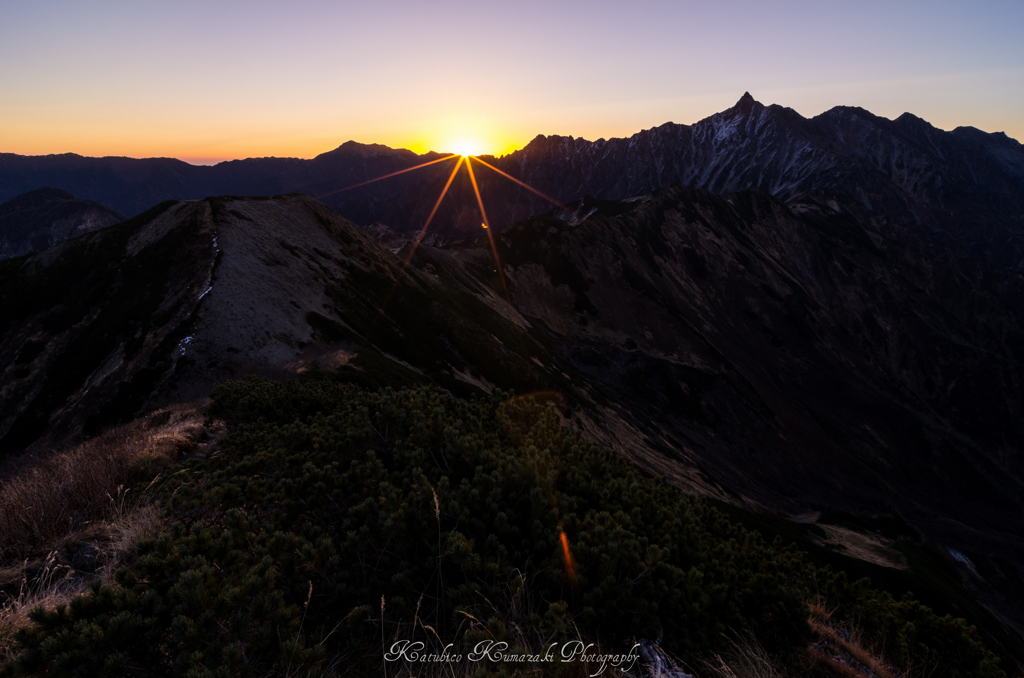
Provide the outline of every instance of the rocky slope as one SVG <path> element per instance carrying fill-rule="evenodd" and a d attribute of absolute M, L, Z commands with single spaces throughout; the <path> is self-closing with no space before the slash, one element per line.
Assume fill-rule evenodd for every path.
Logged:
<path fill-rule="evenodd" d="M 492 379 L 516 373 L 523 379 L 538 371 L 530 360 L 505 348 L 526 321 L 484 283 L 463 279 L 464 286 L 449 287 L 425 272 L 411 271 L 396 285 L 403 261 L 332 210 L 301 195 L 270 199 L 215 199 L 165 203 L 125 222 L 26 257 L 0 262 L 0 365 L 0 453 L 15 452 L 27 446 L 69 442 L 130 417 L 160 401 L 193 398 L 224 378 L 249 374 L 290 375 L 314 365 L 338 368 L 361 352 L 353 367 L 386 382 L 390 370 L 403 378 L 461 388 L 483 382 L 450 366 L 450 360 L 467 370 L 473 361 L 458 357 L 462 352 L 487 365 Z M 431 336 L 426 328 L 445 328 L 453 337 Z"/>
<path fill-rule="evenodd" d="M 761 192 L 747 191 L 726 197 L 673 186 L 631 203 L 583 206 L 593 216 L 579 223 L 538 217 L 497 236 L 514 305 L 546 336 L 545 343 L 575 383 L 586 383 L 605 416 L 579 425 L 628 453 L 653 472 L 742 505 L 799 513 L 827 508 L 896 516 L 975 565 L 973 571 L 961 562 L 962 574 L 1022 629 L 1024 534 L 1021 530 L 1024 430 L 1021 426 L 1024 284 L 1019 273 L 949 256 L 945 249 L 886 234 L 884 219 L 855 201 L 824 195 L 795 197 L 785 204 Z"/>
<path fill-rule="evenodd" d="M 49 188 L 41 188 L 18 196 L 0 206 L 0 259 L 5 259 L 44 249 L 70 238 L 94 231 L 124 220 L 124 215 L 95 202 L 79 199 L 65 191 Z"/>
<path fill-rule="evenodd" d="M 847 194 L 804 193 L 783 201 L 757 189 L 725 196 L 675 185 L 631 201 L 582 201 L 566 212 L 526 220 L 499 234 L 393 253 L 327 207 L 303 196 L 166 203 L 123 223 L 0 265 L 0 447 L 5 453 L 72 441 L 162 404 L 201 396 L 213 382 L 253 374 L 283 378 L 320 367 L 367 386 L 431 384 L 459 395 L 510 387 L 552 400 L 573 425 L 678 485 L 743 507 L 784 515 L 841 511 L 870 534 L 925 540 L 945 550 L 935 560 L 1020 631 L 1024 587 L 1022 368 L 1024 281 L 1018 272 L 978 257 L 958 257 L 911 229 L 893 229 L 888 219 Z M 962 601 L 948 611 L 965 615 Z"/>

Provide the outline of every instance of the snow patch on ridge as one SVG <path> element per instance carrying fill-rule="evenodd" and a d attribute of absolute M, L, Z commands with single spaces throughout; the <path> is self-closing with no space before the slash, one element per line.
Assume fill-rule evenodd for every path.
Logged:
<path fill-rule="evenodd" d="M 947 550 L 954 559 L 967 567 L 970 571 L 973 574 L 981 580 L 981 577 L 970 559 L 957 549 L 947 548 Z"/>
<path fill-rule="evenodd" d="M 214 256 L 207 277 L 206 286 L 204 290 L 197 299 L 197 302 L 203 299 L 212 289 L 212 276 L 215 265 L 217 255 L 219 255 L 221 251 L 218 245 L 218 240 L 217 233 L 215 230 L 214 232 L 212 240 L 214 251 Z"/>

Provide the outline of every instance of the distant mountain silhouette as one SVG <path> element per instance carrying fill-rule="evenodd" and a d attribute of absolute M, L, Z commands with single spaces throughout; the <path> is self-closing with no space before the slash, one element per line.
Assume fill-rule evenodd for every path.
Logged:
<path fill-rule="evenodd" d="M 78 195 L 112 206 L 130 216 L 135 215 L 166 199 L 197 199 L 212 195 L 236 194 L 249 195 L 273 195 L 300 191 L 325 192 L 367 180 L 441 156 L 437 154 L 417 155 L 409 151 L 392 149 L 379 145 L 366 145 L 348 142 L 334 150 L 310 160 L 287 158 L 260 158 L 230 161 L 211 166 L 194 166 L 179 160 L 164 158 L 138 159 L 118 157 L 93 158 L 70 154 L 42 156 L 20 156 L 12 154 L 0 154 L 0 201 L 42 186 L 59 186 Z M 387 190 L 395 190 L 392 183 Z"/>
<path fill-rule="evenodd" d="M 564 203 L 587 194 L 599 199 L 625 199 L 674 183 L 724 193 L 755 187 L 782 199 L 821 189 L 841 193 L 886 216 L 889 229 L 920 228 L 963 254 L 992 258 L 1005 267 L 1024 267 L 1024 146 L 1002 133 L 990 134 L 965 126 L 946 133 L 907 113 L 891 121 L 859 108 L 837 107 L 808 120 L 789 108 L 762 105 L 747 93 L 731 108 L 691 125 L 668 123 L 622 139 L 588 141 L 571 137 L 539 136 L 523 149 L 501 158 L 486 160 Z M 452 167 L 446 162 L 345 192 L 339 189 L 444 156 L 348 142 L 311 160 L 279 158 L 246 159 L 202 168 L 171 159 L 85 158 L 71 154 L 39 157 L 0 154 L 0 200 L 45 185 L 59 186 L 132 215 L 166 199 L 196 199 L 211 195 L 270 195 L 299 192 L 318 198 L 359 225 L 381 224 L 401 233 L 421 228 Z M 499 228 L 554 207 L 542 198 L 478 165 L 477 174 L 493 226 Z M 438 242 L 475 233 L 481 221 L 469 183 L 463 171 L 436 216 L 429 241 Z"/>
<path fill-rule="evenodd" d="M 44 249 L 67 239 L 117 223 L 125 218 L 122 214 L 92 201 L 82 200 L 65 191 L 51 188 L 41 188 L 21 195 L 0 205 L 0 260 Z"/>

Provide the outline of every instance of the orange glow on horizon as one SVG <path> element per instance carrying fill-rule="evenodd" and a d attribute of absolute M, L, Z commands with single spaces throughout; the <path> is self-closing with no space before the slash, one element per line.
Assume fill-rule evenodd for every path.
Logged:
<path fill-rule="evenodd" d="M 463 117 L 456 114 L 449 119 L 437 119 L 427 123 L 420 138 L 408 139 L 408 147 L 416 152 L 423 153 L 430 151 L 457 153 L 466 157 L 485 155 L 498 156 L 508 154 L 525 146 L 532 137 L 511 132 L 498 122 L 474 117 Z"/>
<path fill-rule="evenodd" d="M 481 154 L 481 144 L 471 141 L 467 141 L 463 140 L 458 142 L 451 150 L 465 158 L 472 156 Z"/>
<path fill-rule="evenodd" d="M 413 135 L 372 131 L 353 134 L 342 129 L 335 132 L 306 135 L 267 132 L 263 130 L 245 130 L 237 135 L 228 130 L 217 133 L 205 133 L 183 130 L 171 135 L 143 130 L 120 129 L 102 130 L 69 124 L 69 130 L 28 130 L 15 136 L 0 132 L 0 152 L 31 156 L 71 153 L 87 157 L 174 158 L 195 165 L 212 165 L 227 161 L 266 157 L 310 159 L 333 150 L 351 139 L 368 145 L 378 143 L 397 150 L 409 150 L 419 155 L 433 152 L 466 156 L 488 155 L 498 157 L 509 154 L 524 147 L 533 137 L 527 133 L 503 134 L 499 132 L 464 135 L 429 130 Z"/>

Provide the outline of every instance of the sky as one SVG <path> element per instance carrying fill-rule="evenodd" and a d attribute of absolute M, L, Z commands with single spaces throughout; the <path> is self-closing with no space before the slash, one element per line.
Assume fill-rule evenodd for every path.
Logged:
<path fill-rule="evenodd" d="M 718 0 L 630 1 L 576 0 L 443 2 L 392 0 L 359 3 L 313 0 L 283 2 L 219 0 L 160 2 L 150 0 L 0 1 L 0 152 L 34 155 L 71 152 L 92 156 L 176 157 L 199 165 L 242 157 L 312 157 L 352 140 L 408 149 L 503 154 L 525 145 L 538 134 L 559 134 L 594 139 L 626 136 L 669 121 L 690 124 L 732 106 L 746 90 L 764 104 L 778 103 L 810 117 L 837 105 L 859 106 L 891 119 L 909 111 L 946 130 L 965 124 L 1024 140 L 1024 1 L 946 1 Z"/>

